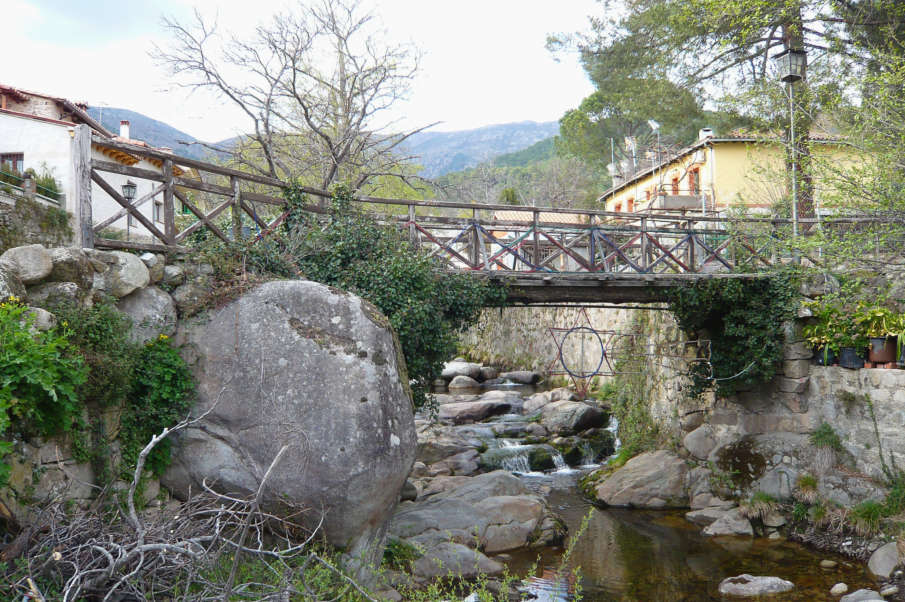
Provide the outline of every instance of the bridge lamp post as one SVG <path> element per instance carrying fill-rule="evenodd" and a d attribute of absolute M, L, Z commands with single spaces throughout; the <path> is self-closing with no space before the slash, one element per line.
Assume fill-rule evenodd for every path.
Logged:
<path fill-rule="evenodd" d="M 650 118 L 647 122 L 652 131 L 655 131 L 657 136 L 657 163 L 658 169 L 657 184 L 658 188 L 663 185 L 661 181 L 660 181 L 662 173 L 661 172 L 662 169 L 660 153 L 661 146 L 660 145 L 660 124 L 656 121 Z"/>
<path fill-rule="evenodd" d="M 797 239 L 799 230 L 798 225 L 798 200 L 797 165 L 794 120 L 793 84 L 803 79 L 805 75 L 807 62 L 806 53 L 802 50 L 787 49 L 772 57 L 779 73 L 779 79 L 787 84 L 789 101 L 790 131 L 789 138 L 790 146 L 792 207 L 793 237 Z M 797 251 L 794 256 L 796 264 L 800 260 Z"/>

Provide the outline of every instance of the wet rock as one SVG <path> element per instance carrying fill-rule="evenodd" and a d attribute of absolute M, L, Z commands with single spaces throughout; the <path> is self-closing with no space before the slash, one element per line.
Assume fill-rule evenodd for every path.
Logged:
<path fill-rule="evenodd" d="M 445 380 L 450 381 L 459 376 L 466 376 L 477 381 L 481 376 L 481 364 L 461 361 L 453 361 L 445 364 L 440 376 Z"/>
<path fill-rule="evenodd" d="M 750 521 L 741 515 L 737 508 L 727 511 L 719 518 L 703 530 L 703 535 L 708 536 L 724 536 L 728 535 L 753 536 L 753 530 Z"/>
<path fill-rule="evenodd" d="M 549 392 L 541 392 L 533 395 L 526 399 L 523 405 L 523 412 L 526 414 L 533 414 L 551 402 L 551 397 Z"/>
<path fill-rule="evenodd" d="M 464 579 L 470 579 L 475 578 L 482 574 L 487 575 L 494 575 L 502 573 L 504 569 L 504 565 L 490 559 L 482 553 L 457 543 L 445 542 L 427 549 L 424 554 L 413 563 L 412 570 L 415 576 L 424 579 L 431 579 L 452 573 Z"/>
<path fill-rule="evenodd" d="M 686 462 L 668 450 L 660 450 L 642 454 L 633 458 L 595 487 L 595 495 L 598 501 L 611 506 L 625 506 L 641 508 L 679 508 L 688 506 L 688 497 L 684 489 L 684 481 L 687 470 Z"/>
<path fill-rule="evenodd" d="M 457 375 L 449 382 L 448 387 L 450 390 L 459 389 L 471 389 L 480 388 L 480 383 L 473 378 L 465 375 Z"/>
<path fill-rule="evenodd" d="M 592 428 L 605 426 L 609 418 L 607 414 L 597 407 L 582 402 L 564 401 L 550 402 L 542 408 L 542 421 L 546 428 L 554 433 L 565 435 L 574 434 Z"/>
<path fill-rule="evenodd" d="M 792 582 L 781 579 L 777 577 L 767 576 L 754 576 L 747 574 L 737 576 L 725 579 L 721 582 L 718 589 L 721 594 L 742 597 L 754 597 L 790 591 L 795 586 Z"/>
<path fill-rule="evenodd" d="M 873 590 L 864 589 L 860 589 L 852 593 L 842 597 L 839 602 L 886 602 L 879 593 Z"/>
<path fill-rule="evenodd" d="M 156 287 L 148 287 L 137 290 L 120 300 L 117 304 L 117 308 L 132 319 L 132 327 L 130 333 L 130 337 L 133 341 L 142 343 L 155 339 L 160 335 L 172 336 L 175 332 L 177 316 L 176 307 L 170 295 Z"/>
<path fill-rule="evenodd" d="M 763 517 L 763 522 L 764 526 L 771 528 L 779 528 L 783 527 L 786 523 L 785 517 L 781 514 L 777 512 L 772 512 Z"/>
<path fill-rule="evenodd" d="M 434 429 L 422 434 L 419 438 L 417 456 L 418 460 L 425 464 L 433 464 L 446 458 L 466 451 L 473 448 L 472 442 L 456 433 Z"/>
<path fill-rule="evenodd" d="M 465 451 L 447 458 L 437 463 L 432 464 L 429 468 L 429 473 L 459 476 L 466 476 L 471 475 L 478 471 L 479 465 L 479 455 L 477 450 L 469 449 Z"/>
<path fill-rule="evenodd" d="M 900 561 L 897 548 L 896 542 L 891 542 L 882 546 L 873 552 L 868 562 L 868 567 L 871 573 L 877 577 L 883 579 L 888 579 L 891 574 Z"/>
<path fill-rule="evenodd" d="M 480 376 L 477 380 L 481 381 L 481 382 L 493 380 L 498 378 L 500 373 L 499 369 L 492 367 L 481 366 L 480 371 Z"/>
<path fill-rule="evenodd" d="M 897 585 L 888 585 L 880 590 L 880 595 L 885 598 L 896 594 L 900 591 Z"/>
<path fill-rule="evenodd" d="M 686 520 L 700 526 L 705 527 L 713 523 L 727 514 L 728 511 L 720 508 L 710 507 L 692 511 L 685 514 Z"/>
<path fill-rule="evenodd" d="M 728 509 L 736 505 L 732 500 L 724 500 L 708 492 L 695 495 L 692 499 L 690 505 L 691 509 L 700 509 L 713 507 L 723 509 Z"/>
<path fill-rule="evenodd" d="M 688 450 L 691 455 L 700 460 L 705 460 L 716 446 L 717 442 L 712 429 L 709 425 L 702 425 L 685 436 L 683 440 L 684 447 Z"/>
<path fill-rule="evenodd" d="M 483 420 L 489 417 L 504 414 L 510 411 L 512 405 L 504 401 L 476 401 L 468 402 L 452 403 L 441 405 L 439 409 L 439 419 L 459 424 Z"/>
<path fill-rule="evenodd" d="M 508 372 L 504 372 L 500 374 L 500 378 L 519 384 L 532 385 L 540 381 L 541 376 L 537 372 L 531 371 L 512 371 Z"/>
<path fill-rule="evenodd" d="M 51 253 L 40 244 L 33 244 L 8 249 L 0 255 L 0 261 L 10 269 L 23 284 L 33 284 L 41 281 L 51 274 L 53 266 Z"/>
<path fill-rule="evenodd" d="M 836 561 L 827 559 L 820 560 L 820 567 L 826 569 L 831 569 L 835 568 L 839 565 Z"/>
<path fill-rule="evenodd" d="M 481 454 L 480 463 L 481 467 L 486 470 L 493 470 L 502 469 L 513 470 L 513 459 L 523 456 L 527 462 L 527 467 L 533 471 L 541 471 L 553 469 L 555 465 L 553 457 L 556 450 L 549 445 L 537 444 L 535 445 L 522 445 L 515 447 L 503 447 L 491 449 Z"/>
<path fill-rule="evenodd" d="M 549 391 L 551 401 L 574 401 L 579 400 L 575 394 L 572 390 L 567 387 L 561 387 L 556 389 Z"/>

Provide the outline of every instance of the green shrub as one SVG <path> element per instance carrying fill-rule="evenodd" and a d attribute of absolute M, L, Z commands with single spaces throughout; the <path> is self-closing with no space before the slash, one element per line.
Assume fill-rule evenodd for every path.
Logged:
<path fill-rule="evenodd" d="M 86 379 L 86 369 L 80 357 L 74 354 L 67 338 L 69 332 L 64 325 L 52 331 L 38 332 L 33 329 L 34 318 L 30 314 L 28 308 L 20 304 L 17 298 L 11 297 L 0 303 L 0 436 L 6 435 L 11 428 L 26 434 L 53 435 L 70 430 L 81 418 L 81 405 L 76 391 Z M 0 464 L 0 485 L 5 484 L 10 470 L 6 464 Z M 0 459 L 10 451 L 11 445 L 4 441 L 0 443 Z"/>
<path fill-rule="evenodd" d="M 70 331 L 70 341 L 79 351 L 89 368 L 88 379 L 78 388 L 78 395 L 85 405 L 95 405 L 101 408 L 111 407 L 124 401 L 130 389 L 139 346 L 132 342 L 129 336 L 131 321 L 129 317 L 118 311 L 111 301 L 107 300 L 87 307 L 69 301 L 52 304 L 50 309 L 62 323 L 67 323 Z"/>
<path fill-rule="evenodd" d="M 797 293 L 792 276 L 785 274 L 778 274 L 767 277 L 749 280 L 733 279 L 717 279 L 701 281 L 690 286 L 677 288 L 670 294 L 669 306 L 681 329 L 690 335 L 711 341 L 710 363 L 713 374 L 705 363 L 693 363 L 689 373 L 692 383 L 691 393 L 695 396 L 715 386 L 718 395 L 727 396 L 744 387 L 767 381 L 775 375 L 777 366 L 781 360 L 784 341 L 782 323 L 795 317 Z"/>
<path fill-rule="evenodd" d="M 810 443 L 819 449 L 823 448 L 830 449 L 834 451 L 842 451 L 843 447 L 840 437 L 831 426 L 827 422 L 823 422 L 819 426 L 809 437 Z"/>
<path fill-rule="evenodd" d="M 863 536 L 868 536 L 876 532 L 879 528 L 880 519 L 884 516 L 884 506 L 879 502 L 872 500 L 867 500 L 853 507 L 850 514 L 850 520 L 853 527 L 857 533 Z"/>
<path fill-rule="evenodd" d="M 193 379 L 187 365 L 165 335 L 161 335 L 158 339 L 145 345 L 139 354 L 135 373 L 121 425 L 120 438 L 125 472 L 130 474 L 142 449 L 152 438 L 166 427 L 173 426 L 187 415 L 194 397 L 195 389 Z M 159 477 L 169 464 L 171 444 L 168 438 L 157 445 L 147 458 L 146 468 Z"/>

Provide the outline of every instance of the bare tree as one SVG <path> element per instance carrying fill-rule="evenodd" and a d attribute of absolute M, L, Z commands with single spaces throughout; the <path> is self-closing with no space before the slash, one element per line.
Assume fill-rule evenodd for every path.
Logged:
<path fill-rule="evenodd" d="M 419 64 L 419 53 L 412 46 L 386 44 L 373 14 L 363 11 L 358 0 L 317 0 L 299 3 L 293 11 L 276 15 L 269 25 L 258 27 L 249 39 L 219 36 L 216 25 L 196 11 L 194 24 L 185 25 L 171 19 L 163 20 L 174 41 L 168 49 L 157 47 L 154 56 L 172 72 L 180 85 L 194 89 L 209 89 L 240 108 L 250 120 L 253 129 L 229 150 L 235 161 L 258 172 L 283 180 L 299 180 L 324 188 L 340 181 L 356 189 L 377 175 L 407 176 L 402 168 L 407 159 L 401 144 L 411 135 L 428 127 L 397 133 L 391 131 L 397 123 L 379 124 L 379 116 L 407 94 Z"/>

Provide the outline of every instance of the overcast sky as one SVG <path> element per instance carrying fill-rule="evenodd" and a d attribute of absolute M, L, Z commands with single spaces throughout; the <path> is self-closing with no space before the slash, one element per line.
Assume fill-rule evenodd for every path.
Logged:
<path fill-rule="evenodd" d="M 442 120 L 436 130 L 457 130 L 522 120 L 546 121 L 558 119 L 566 109 L 576 106 L 592 89 L 575 56 L 565 56 L 557 64 L 544 47 L 547 34 L 587 29 L 587 16 L 602 10 L 595 0 L 369 0 L 393 39 L 414 44 L 424 52 L 421 71 L 413 87 L 410 100 L 399 108 L 396 117 L 411 127 Z M 216 141 L 246 130 L 247 123 L 223 101 L 203 94 L 187 95 L 148 55 L 154 43 L 164 46 L 169 42 L 160 24 L 162 13 L 186 21 L 195 7 L 208 16 L 217 14 L 220 30 L 246 32 L 291 3 L 284 0 L 233 1 L 229 0 L 3 0 L 4 48 L 17 49 L 0 64 L 0 82 L 30 90 L 45 92 L 94 105 L 127 108 L 164 121 L 203 140 Z"/>

